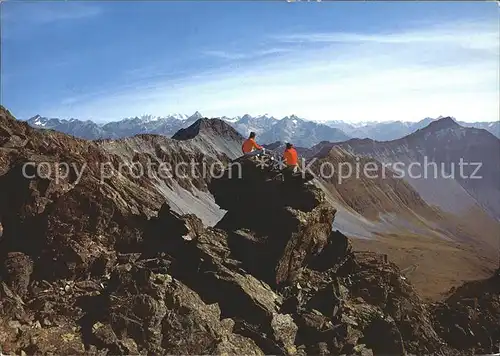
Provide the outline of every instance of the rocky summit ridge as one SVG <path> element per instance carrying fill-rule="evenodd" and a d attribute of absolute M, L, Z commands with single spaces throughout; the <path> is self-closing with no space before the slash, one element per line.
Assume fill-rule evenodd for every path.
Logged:
<path fill-rule="evenodd" d="M 3 114 L 0 118 L 0 221 L 3 231 L 0 241 L 0 345 L 2 354 L 70 354 L 93 355 L 141 354 L 300 355 L 383 355 L 420 354 L 453 355 L 494 352 L 500 340 L 500 275 L 468 284 L 451 292 L 447 299 L 435 304 L 425 304 L 388 256 L 367 252 L 354 252 L 347 237 L 331 228 L 336 212 L 326 201 L 322 191 L 298 178 L 283 177 L 267 164 L 262 167 L 253 160 L 239 158 L 228 165 L 222 177 L 208 182 L 207 188 L 227 214 L 213 227 L 206 227 L 197 216 L 176 214 L 166 202 L 155 213 L 147 214 L 154 206 L 141 191 L 114 181 L 100 185 L 90 171 L 76 186 L 71 180 L 59 182 L 31 171 L 31 179 L 21 175 L 20 166 L 37 152 L 39 160 L 58 160 L 80 149 L 93 150 L 94 159 L 103 158 L 99 146 L 61 135 L 57 139 L 31 130 Z"/>

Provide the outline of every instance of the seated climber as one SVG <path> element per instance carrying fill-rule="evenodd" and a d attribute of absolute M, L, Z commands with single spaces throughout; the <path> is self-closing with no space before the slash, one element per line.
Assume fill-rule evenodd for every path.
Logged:
<path fill-rule="evenodd" d="M 286 170 L 292 173 L 296 173 L 298 170 L 298 156 L 297 152 L 294 147 L 292 143 L 286 143 L 286 148 L 283 154 L 283 159 L 286 166 L 284 170 Z"/>
<path fill-rule="evenodd" d="M 248 139 L 243 142 L 242 148 L 243 154 L 246 156 L 255 156 L 261 154 L 265 154 L 265 148 L 256 143 L 255 139 L 256 135 L 255 132 L 251 132 Z"/>

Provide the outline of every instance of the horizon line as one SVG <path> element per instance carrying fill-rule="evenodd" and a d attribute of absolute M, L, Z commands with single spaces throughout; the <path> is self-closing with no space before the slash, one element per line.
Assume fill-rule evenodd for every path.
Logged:
<path fill-rule="evenodd" d="M 37 117 L 50 120 L 55 119 L 62 121 L 78 121 L 83 122 L 90 121 L 100 126 L 114 122 L 118 122 L 126 120 L 141 119 L 148 116 L 158 119 L 174 118 L 180 121 L 185 121 L 198 114 L 203 118 L 208 119 L 220 119 L 226 121 L 232 120 L 236 122 L 246 116 L 253 118 L 267 117 L 279 121 L 288 118 L 294 118 L 305 121 L 325 125 L 329 122 L 335 122 L 347 124 L 354 126 L 363 126 L 371 124 L 392 123 L 417 123 L 429 119 L 434 121 L 446 118 L 450 118 L 459 123 L 493 123 L 500 122 L 500 120 L 488 121 L 469 121 L 459 120 L 456 116 L 450 115 L 427 116 L 419 120 L 414 121 L 408 120 L 369 120 L 353 121 L 338 119 L 310 119 L 294 114 L 286 115 L 282 117 L 272 115 L 268 113 L 262 114 L 252 114 L 246 113 L 242 115 L 231 116 L 221 115 L 203 115 L 198 109 L 192 114 L 187 114 L 178 112 L 174 113 L 169 113 L 165 115 L 159 115 L 147 113 L 114 119 L 97 120 L 92 118 L 82 119 L 71 117 L 61 118 L 63 117 L 50 117 L 37 114 L 28 118 L 19 118 L 15 115 L 12 115 L 21 121 L 28 121 Z M 179 116 L 186 117 L 180 120 Z"/>

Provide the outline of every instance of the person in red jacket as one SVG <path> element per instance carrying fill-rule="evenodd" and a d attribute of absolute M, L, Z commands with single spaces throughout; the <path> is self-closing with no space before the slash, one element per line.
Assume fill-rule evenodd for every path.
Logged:
<path fill-rule="evenodd" d="M 286 143 L 286 148 L 283 155 L 284 161 L 284 163 L 288 166 L 286 167 L 296 168 L 298 165 L 298 156 L 297 152 L 294 147 L 292 143 Z"/>
<path fill-rule="evenodd" d="M 256 143 L 255 139 L 256 135 L 255 132 L 251 132 L 248 139 L 245 140 L 242 146 L 242 151 L 244 155 L 249 156 L 253 156 L 261 154 L 265 154 L 265 150 L 263 147 Z"/>
<path fill-rule="evenodd" d="M 286 143 L 286 148 L 283 154 L 283 160 L 286 165 L 285 170 L 289 172 L 296 173 L 298 170 L 298 154 L 294 147 L 292 143 Z"/>
<path fill-rule="evenodd" d="M 293 182 L 293 181 L 300 182 L 300 184 L 313 184 L 309 182 L 314 179 L 314 175 L 309 172 L 305 171 L 300 174 L 301 170 L 299 164 L 299 160 L 297 152 L 292 143 L 287 143 L 286 148 L 283 154 L 283 163 L 285 164 L 285 168 L 282 170 L 283 176 L 285 181 L 289 180 Z"/>

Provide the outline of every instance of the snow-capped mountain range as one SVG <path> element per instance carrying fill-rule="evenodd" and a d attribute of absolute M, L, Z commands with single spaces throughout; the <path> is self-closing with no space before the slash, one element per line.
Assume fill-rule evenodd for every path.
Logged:
<path fill-rule="evenodd" d="M 307 120 L 293 115 L 279 119 L 268 114 L 253 116 L 247 114 L 242 116 L 230 117 L 220 117 L 232 126 L 245 137 L 252 131 L 257 133 L 259 142 L 266 144 L 278 141 L 287 142 L 293 142 L 296 146 L 310 147 L 322 141 L 339 142 L 354 138 L 369 138 L 380 141 L 394 140 L 403 137 L 424 127 L 439 118 L 426 118 L 418 122 L 391 121 L 380 122 L 349 123 L 339 120 L 335 120 L 320 122 Z M 188 127 L 200 118 L 204 117 L 199 111 L 192 115 L 178 114 L 172 114 L 164 116 L 157 116 L 146 114 L 139 117 L 132 117 L 101 124 L 88 120 L 48 118 L 38 115 L 28 120 L 29 125 L 38 128 L 51 129 L 86 139 L 117 138 L 125 137 L 148 133 L 172 136 L 180 129 Z M 487 130 L 500 138 L 500 122 L 484 122 L 468 123 L 457 121 L 462 126 L 479 128 Z"/>
<path fill-rule="evenodd" d="M 340 129 L 353 138 L 369 138 L 380 141 L 385 141 L 399 139 L 427 126 L 432 122 L 441 119 L 442 117 L 436 118 L 426 118 L 417 122 L 393 121 L 377 122 L 377 121 L 352 124 L 341 121 L 328 121 L 324 123 L 330 126 Z M 471 123 L 455 120 L 460 126 L 484 129 L 490 132 L 500 138 L 500 121 L 492 122 L 477 122 Z"/>
<path fill-rule="evenodd" d="M 51 129 L 82 138 L 89 139 L 95 139 L 110 138 L 114 139 L 148 133 L 165 135 L 170 137 L 182 128 L 188 127 L 202 117 L 201 113 L 197 112 L 190 116 L 182 114 L 172 114 L 165 116 L 157 116 L 146 114 L 136 117 L 125 118 L 121 120 L 100 124 L 89 120 L 83 121 L 75 119 L 66 119 L 48 118 L 38 115 L 28 120 L 29 125 L 38 128 Z"/>

